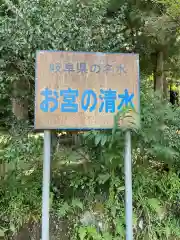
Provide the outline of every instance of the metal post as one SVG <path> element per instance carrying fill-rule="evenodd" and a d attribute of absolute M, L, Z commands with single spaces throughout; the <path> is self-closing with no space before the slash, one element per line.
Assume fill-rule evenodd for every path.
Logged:
<path fill-rule="evenodd" d="M 42 206 L 42 240 L 49 240 L 49 201 L 50 183 L 50 164 L 51 146 L 51 134 L 49 130 L 45 130 L 47 131 L 44 131 L 44 149 L 43 168 L 43 187 Z"/>
<path fill-rule="evenodd" d="M 132 168 L 131 149 L 131 135 L 130 131 L 126 131 L 125 136 L 125 202 L 126 220 L 126 240 L 133 240 L 133 218 L 132 201 Z"/>

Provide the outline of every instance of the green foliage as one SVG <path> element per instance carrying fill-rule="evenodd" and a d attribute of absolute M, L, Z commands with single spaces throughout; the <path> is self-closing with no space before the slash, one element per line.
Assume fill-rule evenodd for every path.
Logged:
<path fill-rule="evenodd" d="M 78 0 L 62 1 L 52 0 L 36 2 L 38 1 L 33 1 L 22 0 L 18 2 L 12 1 L 4 1 L 1 6 L 2 11 L 0 24 L 1 42 L 0 60 L 1 66 L 1 79 L 3 92 L 0 96 L 0 106 L 4 106 L 6 100 L 11 107 L 12 95 L 16 94 L 20 100 L 27 99 L 29 112 L 33 115 L 34 83 L 34 70 L 35 53 L 37 49 L 47 49 L 83 51 L 122 52 L 138 52 L 140 55 L 141 71 L 151 74 L 154 69 L 156 62 L 151 60 L 153 54 L 161 50 L 165 51 L 165 58 L 167 67 L 166 71 L 171 71 L 169 62 L 169 58 L 179 55 L 178 51 L 179 47 L 177 22 L 168 15 L 165 2 L 150 1 L 146 2 L 141 0 L 135 1 L 119 1 L 99 0 L 85 1 Z M 4 122 L 6 119 L 6 115 L 9 116 L 10 112 L 5 108 L 2 116 Z M 13 82 L 20 82 L 17 88 L 13 86 Z"/>
<path fill-rule="evenodd" d="M 120 10 L 118 15 L 112 19 L 107 19 L 106 12 L 109 5 L 109 0 L 101 0 L 83 1 L 79 0 L 63 1 L 51 0 L 38 2 L 23 0 L 16 4 L 11 1 L 7 1 L 2 7 L 7 9 L 1 17 L 0 26 L 1 40 L 0 62 L 2 63 L 1 68 L 1 76 L 3 83 L 4 94 L 2 100 L 0 95 L 0 103 L 3 107 L 4 95 L 10 102 L 16 91 L 16 98 L 21 100 L 27 99 L 29 104 L 28 108 L 33 116 L 33 109 L 34 91 L 35 87 L 34 82 L 34 76 L 35 68 L 34 66 L 36 50 L 38 49 L 76 51 L 93 51 L 118 52 L 123 48 L 125 41 L 123 34 L 124 27 L 124 8 Z M 12 85 L 16 81 L 19 87 Z"/>
<path fill-rule="evenodd" d="M 142 239 L 146 237 L 149 239 L 168 239 L 172 237 L 179 239 L 180 235 L 179 228 L 180 224 L 179 219 L 179 194 L 178 196 L 179 181 L 178 177 L 174 172 L 167 174 L 159 171 L 155 171 L 151 168 L 148 169 L 134 166 L 133 176 L 134 218 L 134 227 L 135 239 Z M 91 223 L 87 226 L 80 223 L 77 224 L 77 217 L 75 226 L 76 234 L 76 239 L 117 239 L 120 237 L 125 240 L 125 224 L 123 200 L 124 196 L 124 189 L 118 186 L 123 186 L 123 177 L 118 175 L 117 176 L 111 177 L 107 198 L 104 199 L 95 203 L 95 207 L 92 209 L 93 204 L 88 202 L 88 199 L 84 199 L 84 205 L 98 216 L 94 224 Z M 165 191 L 170 188 L 170 193 Z M 175 213 L 173 209 L 176 209 L 177 213 Z M 98 228 L 99 225 L 104 227 Z M 86 185 L 86 189 L 90 186 Z M 169 185 L 171 182 L 171 188 Z M 169 198 L 170 194 L 172 198 Z"/>
<path fill-rule="evenodd" d="M 170 164 L 174 161 L 179 161 L 180 154 L 179 149 L 180 135 L 178 134 L 179 126 L 180 109 L 178 108 L 174 109 L 167 101 L 162 102 L 162 99 L 158 95 L 158 93 L 154 94 L 152 90 L 148 89 L 142 91 L 141 98 L 141 127 L 138 134 L 135 136 L 134 143 L 139 150 L 142 154 L 142 156 L 152 156 L 152 158 L 161 161 L 165 161 Z"/>
<path fill-rule="evenodd" d="M 179 163 L 179 134 L 176 139 L 172 138 L 178 128 L 179 109 L 172 109 L 168 103 L 160 101 L 158 97 L 151 94 L 147 85 L 143 89 L 142 95 L 141 122 L 141 128 L 134 133 L 132 128 L 133 152 L 133 196 L 134 218 L 134 239 L 141 239 L 146 238 L 155 240 L 160 239 L 180 238 L 179 230 L 180 226 L 179 218 L 180 214 L 179 199 L 179 192 L 180 184 L 178 174 L 174 167 Z M 51 187 L 51 207 L 61 219 L 68 219 L 70 227 L 68 234 L 75 239 L 125 239 L 125 224 L 124 201 L 125 194 L 123 166 L 124 131 L 120 128 L 116 127 L 113 133 L 108 131 L 101 132 L 95 131 L 89 132 L 85 134 L 85 146 L 81 151 L 85 150 L 91 162 L 91 170 L 88 172 L 60 169 L 54 169 L 52 182 L 57 178 L 57 183 Z M 40 220 L 41 212 L 41 190 L 42 168 L 40 159 L 42 152 L 42 137 L 30 136 L 26 134 L 23 138 L 15 134 L 13 138 L 8 136 L 1 139 L 4 154 L 1 155 L 1 161 L 8 162 L 11 167 L 6 174 L 0 189 L 2 198 L 0 206 L 1 226 L 1 231 L 4 235 L 9 231 L 13 232 L 18 230 L 23 224 L 33 219 L 37 221 Z M 164 160 L 172 164 L 168 173 L 162 169 Z M 62 158 L 62 153 L 66 154 L 66 151 L 59 153 Z M 56 161 L 59 161 L 57 152 Z M 159 146 L 159 151 L 154 147 Z M 67 158 L 67 164 L 71 163 Z"/>
<path fill-rule="evenodd" d="M 0 126 L 5 127 L 6 123 L 5 125 L 5 119 L 6 121 L 11 113 L 10 103 L 9 98 L 9 94 L 8 96 L 9 89 L 8 78 L 6 74 L 7 73 L 1 72 L 0 73 L 1 73 L 0 80 L 0 90 L 1 88 L 0 97 Z"/>
<path fill-rule="evenodd" d="M 10 122 L 11 128 L 10 135 L 0 137 L 0 168 L 4 171 L 0 174 L 1 178 L 0 193 L 0 235 L 7 235 L 19 230 L 24 224 L 30 221 L 40 221 L 41 209 L 42 149 L 42 138 L 36 134 L 30 135 L 31 130 L 28 122 L 18 122 L 8 118 L 11 114 L 10 101 L 15 91 L 18 98 L 27 98 L 29 102 L 29 109 L 33 111 L 34 87 L 34 62 L 36 49 L 48 49 L 86 51 L 120 52 L 140 52 L 141 71 L 152 74 L 156 64 L 152 59 L 152 55 L 159 51 L 164 51 L 165 67 L 170 76 L 178 78 L 179 40 L 178 41 L 179 30 L 177 9 L 174 1 L 118 1 L 98 0 L 86 1 L 76 0 L 62 1 L 52 0 L 32 1 L 22 0 L 20 1 L 6 1 L 1 7 L 2 11 L 0 25 L 1 40 L 0 55 L 1 70 L 0 85 L 1 89 L 0 100 L 1 116 L 4 125 Z M 124 116 L 122 113 L 115 118 L 115 125 L 113 131 L 90 131 L 83 135 L 83 143 L 80 148 L 79 159 L 77 157 L 78 153 L 69 148 L 65 150 L 60 146 L 55 154 L 52 170 L 51 198 L 51 210 L 55 212 L 59 218 L 68 220 L 70 226 L 68 235 L 73 239 L 101 239 L 106 240 L 125 239 L 125 223 L 124 200 L 125 195 L 124 176 L 124 132 L 124 128 L 118 126 L 119 120 Z M 134 238 L 138 240 L 145 239 L 180 239 L 179 173 L 180 159 L 180 137 L 179 130 L 180 108 L 174 107 L 159 97 L 158 93 L 154 94 L 146 76 L 142 78 L 141 95 L 141 122 L 140 127 L 132 125 L 130 129 L 132 134 L 133 179 Z M 14 89 L 13 82 L 25 83 L 25 89 Z M 166 172 L 165 163 L 169 166 Z M 83 170 L 78 166 L 83 164 Z"/>
<path fill-rule="evenodd" d="M 5 172 L 1 172 L 2 178 L 0 188 L 0 193 L 1 197 L 0 202 L 0 229 L 6 229 L 11 232 L 17 231 L 22 225 L 31 221 L 38 221 L 40 217 L 41 202 L 40 198 L 41 192 L 41 174 L 42 168 L 39 159 L 42 153 L 42 141 L 40 138 L 28 137 L 11 137 L 7 136 L 7 137 L 2 138 L 1 143 L 2 152 L 0 161 L 2 166 L 4 165 Z"/>
<path fill-rule="evenodd" d="M 180 153 L 180 137 L 178 133 L 179 125 L 179 119 L 180 115 L 179 108 L 173 109 L 168 102 L 164 102 L 145 85 L 141 95 L 141 128 L 136 133 L 132 132 L 134 168 L 133 181 L 134 203 L 134 221 L 135 239 L 141 239 L 145 238 L 150 239 L 168 239 L 171 237 L 180 238 L 178 227 L 180 223 L 177 217 L 179 214 L 179 210 L 177 210 L 177 215 L 173 213 L 174 206 L 179 209 L 178 201 L 179 197 L 178 191 L 179 185 L 179 179 L 178 174 L 172 166 L 179 165 Z M 109 238 L 115 239 L 119 237 L 124 237 L 124 211 L 123 207 L 124 191 L 123 175 L 120 173 L 123 168 L 123 133 L 121 129 L 116 129 L 115 137 L 109 132 L 91 132 L 84 134 L 90 148 L 90 153 L 93 158 L 93 164 L 100 165 L 99 168 L 95 168 L 96 174 L 94 180 L 102 190 L 101 195 L 105 194 L 105 198 L 96 205 L 100 207 L 100 211 L 103 216 L 104 224 L 107 224 L 111 230 L 108 230 Z M 95 224 L 91 233 L 87 227 L 80 227 L 79 237 L 83 239 L 89 239 L 90 236 L 93 239 L 105 239 L 102 232 L 100 235 Z M 164 168 L 164 163 L 168 164 L 170 169 L 168 174 Z M 116 159 L 116 165 L 112 164 L 112 159 Z M 92 147 L 92 140 L 94 143 L 94 147 Z M 89 187 L 87 183 L 85 189 Z M 101 186 L 105 186 L 105 191 Z M 94 209 L 99 211 L 99 207 Z M 91 210 L 92 203 L 89 207 Z"/>
<path fill-rule="evenodd" d="M 60 217 L 63 217 L 68 215 L 66 214 L 71 214 L 76 212 L 78 209 L 82 211 L 83 209 L 83 204 L 79 199 L 76 198 L 72 199 L 72 200 L 71 204 L 66 203 L 68 202 L 61 203 L 63 202 L 58 203 L 57 212 Z"/>
<path fill-rule="evenodd" d="M 165 5 L 167 9 L 167 13 L 172 17 L 176 19 L 179 19 L 180 9 L 179 10 L 180 1 L 178 0 L 155 0 L 155 2 L 157 2 L 161 3 Z"/>

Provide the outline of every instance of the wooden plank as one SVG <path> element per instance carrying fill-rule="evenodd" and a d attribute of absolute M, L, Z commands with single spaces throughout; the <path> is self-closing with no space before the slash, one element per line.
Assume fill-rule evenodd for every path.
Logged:
<path fill-rule="evenodd" d="M 114 116 L 118 111 L 117 107 L 123 99 L 118 98 L 115 102 L 115 112 L 106 112 L 105 107 L 101 113 L 99 110 L 103 101 L 100 97 L 101 89 L 107 90 L 111 89 L 117 91 L 117 99 L 119 94 L 124 94 L 126 88 L 129 95 L 134 94 L 132 102 L 136 111 L 139 112 L 139 57 L 135 54 L 111 54 L 75 52 L 47 51 L 38 51 L 36 57 L 36 88 L 35 111 L 35 129 L 112 129 L 114 122 Z M 62 112 L 63 96 L 60 96 L 60 90 L 68 90 L 69 87 L 73 90 L 78 90 L 79 95 L 76 99 L 76 103 L 78 104 L 78 112 Z M 58 95 L 58 106 L 56 110 L 52 112 L 42 110 L 45 105 L 43 102 L 45 98 L 42 94 L 42 91 L 46 88 L 53 91 L 53 96 L 55 99 L 54 91 L 56 91 Z M 93 90 L 96 95 L 97 104 L 95 109 L 91 113 L 90 108 L 94 103 L 95 99 L 91 96 L 90 104 L 88 110 L 84 111 L 82 108 L 82 98 L 84 90 Z M 54 103 L 50 101 L 49 108 L 53 108 Z M 83 102 L 87 104 L 87 95 Z"/>

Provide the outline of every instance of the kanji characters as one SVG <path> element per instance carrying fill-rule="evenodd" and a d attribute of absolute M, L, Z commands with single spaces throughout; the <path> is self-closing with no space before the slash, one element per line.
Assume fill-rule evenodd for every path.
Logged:
<path fill-rule="evenodd" d="M 119 64 L 121 65 L 117 66 L 117 73 L 118 71 L 121 75 L 121 73 L 126 73 L 124 64 Z"/>
<path fill-rule="evenodd" d="M 120 97 L 121 101 L 117 109 L 120 111 L 124 104 L 126 108 L 127 107 L 130 105 L 131 108 L 134 108 L 134 104 L 133 104 L 132 100 L 134 96 L 134 94 L 133 92 L 130 96 L 127 89 L 125 89 L 124 92 L 124 94 L 119 94 L 118 97 L 119 99 Z"/>
<path fill-rule="evenodd" d="M 97 101 L 96 93 L 91 89 L 87 90 L 85 90 L 82 95 L 81 104 L 82 109 L 85 111 L 89 110 L 88 109 L 88 107 L 90 112 L 94 111 L 96 107 Z"/>
<path fill-rule="evenodd" d="M 58 107 L 58 92 L 55 90 L 53 90 L 53 91 L 47 88 L 42 91 L 41 90 L 41 95 L 43 95 L 45 99 L 40 103 L 40 109 L 44 112 L 54 112 Z"/>
<path fill-rule="evenodd" d="M 74 72 L 74 70 L 75 72 L 74 67 L 72 63 L 65 63 L 64 70 L 66 72 Z"/>
<path fill-rule="evenodd" d="M 74 90 L 70 88 L 67 89 L 69 90 L 60 90 L 60 96 L 63 96 L 63 103 L 61 105 L 61 112 L 78 112 L 78 104 L 76 103 L 76 99 L 78 96 L 79 95 L 78 90 Z"/>
<path fill-rule="evenodd" d="M 50 72 L 60 72 L 61 67 L 59 63 L 55 64 L 50 64 Z"/>
<path fill-rule="evenodd" d="M 56 72 L 60 72 L 61 67 L 59 63 L 57 63 L 56 66 Z"/>
<path fill-rule="evenodd" d="M 101 101 L 101 106 L 100 104 L 99 112 L 102 112 L 104 108 L 106 113 L 110 112 L 113 113 L 115 112 L 115 103 L 117 98 L 116 93 L 116 91 L 114 90 L 110 90 L 112 89 L 106 90 L 100 89 L 100 91 L 101 95 L 99 96 Z"/>
<path fill-rule="evenodd" d="M 87 89 L 82 93 L 82 97 L 78 106 L 77 97 L 79 97 L 79 93 L 77 89 L 73 89 L 69 88 L 65 90 L 60 90 L 59 92 L 56 90 L 52 90 L 47 88 L 42 91 L 41 90 L 41 95 L 45 97 L 44 98 L 40 104 L 40 109 L 44 112 L 52 112 L 56 111 L 59 107 L 59 103 L 58 101 L 60 97 L 62 97 L 62 101 L 60 107 L 60 111 L 63 112 L 69 112 L 74 113 L 79 111 L 78 107 L 79 107 L 80 104 L 83 111 L 87 111 L 91 112 L 95 110 L 97 106 L 99 99 L 100 101 L 99 108 L 99 112 L 114 113 L 118 110 L 119 111 L 121 111 L 123 106 L 128 107 L 130 107 L 134 109 L 133 99 L 134 97 L 134 93 L 129 94 L 128 89 L 125 89 L 123 94 L 117 94 L 116 90 L 109 89 L 105 90 L 104 89 L 100 89 L 100 94 L 98 99 L 97 96 L 95 92 L 91 89 Z M 120 100 L 119 105 L 116 103 L 118 99 Z"/>
<path fill-rule="evenodd" d="M 124 64 L 115 65 L 111 64 L 104 64 L 104 65 L 96 63 L 88 66 L 88 63 L 86 62 L 76 62 L 78 63 L 72 62 L 74 63 L 66 62 L 68 63 L 64 63 L 64 70 L 63 67 L 63 63 L 60 63 L 50 64 L 49 67 L 50 72 L 60 72 L 61 68 L 65 71 L 63 72 L 72 72 L 83 73 L 87 73 L 89 69 L 89 71 L 95 73 L 105 72 L 106 73 L 110 72 L 114 72 L 122 74 L 122 73 L 126 74 L 126 70 Z"/>
<path fill-rule="evenodd" d="M 87 73 L 87 63 L 83 62 L 84 63 L 77 63 L 77 72 L 86 73 Z"/>
<path fill-rule="evenodd" d="M 50 70 L 50 72 L 54 72 L 55 70 L 54 64 L 50 64 L 49 68 Z"/>

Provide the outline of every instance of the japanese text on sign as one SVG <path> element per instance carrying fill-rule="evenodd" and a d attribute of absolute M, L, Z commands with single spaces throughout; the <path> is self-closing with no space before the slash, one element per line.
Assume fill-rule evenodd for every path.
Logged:
<path fill-rule="evenodd" d="M 125 68 L 126 67 L 122 64 L 118 65 L 108 64 L 104 65 L 100 64 L 93 64 L 89 66 L 88 65 L 86 62 L 82 62 L 74 64 L 70 63 L 61 64 L 59 63 L 53 64 L 51 63 L 49 67 L 50 72 L 54 72 L 55 73 L 63 71 L 66 72 L 71 72 L 84 73 L 91 72 L 98 73 L 102 72 L 106 73 L 111 72 L 117 73 L 119 74 L 126 73 Z"/>
<path fill-rule="evenodd" d="M 119 100 L 119 105 L 118 103 L 117 110 L 119 111 L 121 110 L 123 106 L 128 107 L 134 108 L 134 106 L 132 100 L 134 96 L 133 92 L 130 96 L 127 89 L 125 89 L 123 94 L 117 94 L 117 90 L 110 90 L 112 89 L 106 90 L 100 89 L 100 94 L 98 97 L 96 94 L 92 89 L 88 89 L 83 92 L 82 97 L 80 102 L 81 108 L 84 112 L 88 110 L 92 112 L 96 109 L 98 100 L 102 101 L 98 110 L 100 112 L 101 112 L 105 111 L 106 113 L 111 112 L 109 113 L 114 113 L 116 110 L 116 101 Z M 78 106 L 79 108 L 78 102 L 77 104 L 76 99 L 79 95 L 79 91 L 74 89 L 69 88 L 66 90 L 59 90 L 61 91 L 46 89 L 40 92 L 42 93 L 40 94 L 44 96 L 44 100 L 40 103 L 40 109 L 44 112 L 52 112 L 56 111 L 59 107 L 59 103 L 58 100 L 62 95 L 63 99 L 63 102 L 61 103 L 60 110 L 62 112 L 77 112 L 79 111 Z M 51 104 L 53 104 L 52 108 Z"/>
<path fill-rule="evenodd" d="M 139 78 L 138 68 L 139 62 L 138 55 L 132 54 L 109 54 L 89 53 L 71 52 L 49 51 L 38 51 L 36 58 L 36 74 L 35 119 L 35 129 L 42 129 L 101 129 L 112 128 L 114 123 L 114 115 L 123 109 L 123 107 L 128 107 L 133 108 L 137 113 L 139 110 L 139 85 L 138 76 Z"/>

